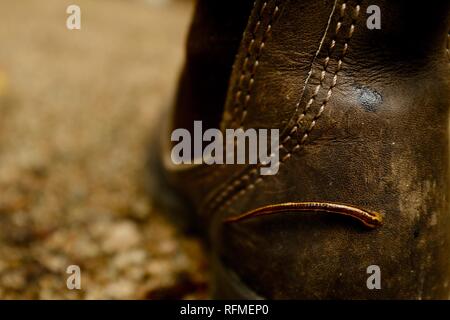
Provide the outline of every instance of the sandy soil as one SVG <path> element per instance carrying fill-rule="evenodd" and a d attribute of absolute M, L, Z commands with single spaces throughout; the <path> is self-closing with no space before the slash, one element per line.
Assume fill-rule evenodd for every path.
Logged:
<path fill-rule="evenodd" d="M 207 268 L 201 247 L 196 239 L 178 232 L 155 207 L 145 188 L 146 164 L 151 128 L 161 107 L 166 106 L 175 88 L 178 73 L 183 57 L 183 46 L 192 9 L 190 1 L 122 0 L 76 0 L 82 11 L 82 31 L 66 30 L 66 7 L 75 1 L 57 0 L 0 1 L 0 298 L 55 299 L 61 298 L 112 299 L 207 298 Z M 69 290 L 66 286 L 66 268 L 70 265 L 80 265 L 82 290 Z"/>

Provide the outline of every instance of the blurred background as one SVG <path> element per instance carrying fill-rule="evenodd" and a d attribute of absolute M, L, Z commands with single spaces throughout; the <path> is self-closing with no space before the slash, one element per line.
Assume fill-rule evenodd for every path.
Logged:
<path fill-rule="evenodd" d="M 5 0 L 0 2 L 0 299 L 160 299 L 207 298 L 207 267 L 202 249 L 197 239 L 177 231 L 154 205 L 146 189 L 146 166 L 151 130 L 160 109 L 168 106 L 176 86 L 177 78 L 183 59 L 183 47 L 194 4 L 188 0 Z M 66 29 L 67 6 L 75 4 L 81 7 L 81 30 Z M 68 290 L 66 269 L 70 264 L 81 267 L 81 290 Z"/>

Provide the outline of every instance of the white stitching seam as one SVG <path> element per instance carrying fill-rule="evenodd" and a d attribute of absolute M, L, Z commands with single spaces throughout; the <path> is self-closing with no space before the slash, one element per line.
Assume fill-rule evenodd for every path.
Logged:
<path fill-rule="evenodd" d="M 318 112 L 314 117 L 310 125 L 299 142 L 294 147 L 291 151 L 288 151 L 283 144 L 279 146 L 289 152 L 281 159 L 280 164 L 283 163 L 291 157 L 291 154 L 299 150 L 301 145 L 304 143 L 315 126 L 317 120 L 322 114 L 327 104 L 331 97 L 333 88 L 336 86 L 338 78 L 338 73 L 342 67 L 342 61 L 348 50 L 348 43 L 354 33 L 356 20 L 359 15 L 361 5 L 357 4 L 354 11 L 354 16 L 341 55 L 338 61 L 338 65 L 333 77 L 333 80 L 326 97 L 323 101 Z M 330 55 L 336 45 L 336 41 L 332 39 L 329 49 L 329 53 L 324 62 L 324 69 L 321 73 L 320 82 L 316 87 L 310 100 L 302 113 L 298 118 L 294 126 L 287 137 L 283 141 L 283 143 L 291 139 L 291 137 L 298 129 L 298 122 L 302 120 L 306 114 L 307 111 L 316 98 L 319 91 L 323 86 L 323 81 L 325 77 L 330 58 Z M 256 173 L 258 168 L 253 168 L 250 172 L 237 179 L 230 185 L 210 204 L 209 208 L 212 209 L 220 203 L 225 198 L 243 181 L 247 181 Z M 258 177 L 254 182 L 249 184 L 243 189 L 229 198 L 219 210 L 221 211 L 228 207 L 238 198 L 245 194 L 249 190 L 253 189 L 255 185 L 259 183 L 263 180 L 262 177 Z M 340 17 L 344 16 L 346 8 L 346 3 L 344 2 L 341 6 Z M 342 25 L 340 18 L 336 26 L 335 33 L 338 33 Z"/>

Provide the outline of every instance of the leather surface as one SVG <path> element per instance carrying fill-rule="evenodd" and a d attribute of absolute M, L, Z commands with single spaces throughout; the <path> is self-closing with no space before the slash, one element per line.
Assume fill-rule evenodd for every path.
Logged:
<path fill-rule="evenodd" d="M 224 36 L 217 36 L 226 48 L 210 52 L 207 65 L 193 69 L 204 55 L 196 56 L 197 47 L 208 46 L 201 35 L 191 35 L 186 70 L 201 74 L 182 77 L 175 119 L 189 112 L 199 101 L 212 108 L 211 125 L 226 128 L 279 128 L 281 133 L 280 170 L 276 176 L 260 176 L 253 165 L 194 166 L 167 172 L 173 185 L 189 197 L 210 231 L 211 248 L 255 293 L 268 298 L 388 298 L 413 299 L 449 298 L 450 241 L 448 130 L 448 112 L 450 101 L 450 66 L 447 45 L 450 22 L 450 2 L 437 1 L 432 4 L 416 4 L 409 1 L 313 1 L 256 1 L 253 10 L 249 5 L 236 11 L 233 19 L 241 21 L 250 15 L 240 46 L 233 47 L 226 41 L 241 34 L 238 27 Z M 230 225 L 223 225 L 223 219 L 266 205 L 294 201 L 323 201 L 344 203 L 382 212 L 385 217 L 385 225 L 369 232 L 348 219 L 320 213 L 284 214 L 257 218 Z M 382 30 L 368 30 L 366 9 L 371 3 L 381 7 Z M 368 290 L 366 268 L 371 265 L 381 266 L 382 290 Z M 211 67 L 216 61 L 222 72 L 215 91 L 195 90 L 217 74 Z M 209 14 L 210 3 L 201 1 L 198 10 Z M 206 21 L 195 27 L 207 31 L 212 22 Z M 225 100 L 217 91 L 228 90 Z M 222 55 L 226 50 L 228 59 L 214 59 Z M 233 4 L 223 2 L 223 6 L 232 10 Z M 232 49 L 238 54 L 229 60 Z"/>

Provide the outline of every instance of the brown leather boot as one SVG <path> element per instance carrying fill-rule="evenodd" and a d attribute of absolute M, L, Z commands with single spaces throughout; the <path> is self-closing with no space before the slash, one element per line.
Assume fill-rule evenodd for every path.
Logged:
<path fill-rule="evenodd" d="M 188 42 L 187 57 L 170 126 L 161 136 L 164 172 L 171 186 L 188 199 L 208 233 L 214 264 L 215 298 L 343 299 L 429 299 L 449 297 L 450 263 L 449 162 L 448 151 L 448 113 L 450 102 L 450 59 L 447 46 L 450 17 L 450 2 L 438 1 L 425 5 L 404 0 L 336 1 L 297 0 L 215 1 L 199 0 Z M 203 120 L 203 128 L 275 128 L 280 130 L 280 165 L 277 175 L 260 175 L 260 165 L 174 165 L 170 157 L 170 133 L 176 128 L 192 129 L 194 120 Z M 381 15 L 381 29 L 369 29 L 372 12 L 371 5 L 379 6 Z"/>

